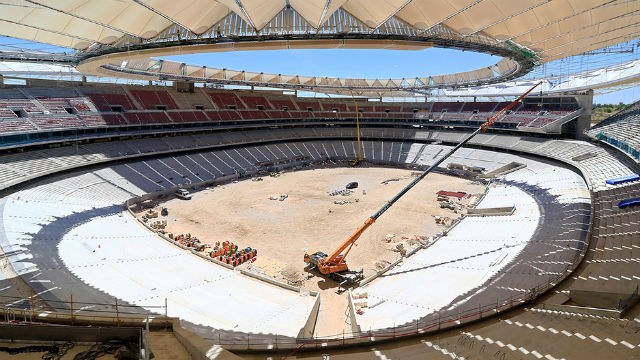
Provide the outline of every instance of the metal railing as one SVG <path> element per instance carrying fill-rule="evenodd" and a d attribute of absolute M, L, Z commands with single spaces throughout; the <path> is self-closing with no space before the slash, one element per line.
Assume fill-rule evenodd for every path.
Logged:
<path fill-rule="evenodd" d="M 396 339 L 427 334 L 458 327 L 488 318 L 528 303 L 553 288 L 571 272 L 569 267 L 560 274 L 522 294 L 517 295 L 488 304 L 467 307 L 463 309 L 454 309 L 450 311 L 441 311 L 433 313 L 422 319 L 388 328 L 355 332 L 345 332 L 327 336 L 304 338 L 295 338 L 279 336 L 274 334 L 245 334 L 217 332 L 215 336 L 207 338 L 230 350 L 268 350 L 286 349 L 293 350 L 292 354 L 303 349 L 322 349 L 350 345 L 389 341 Z"/>
<path fill-rule="evenodd" d="M 139 327 L 147 321 L 168 323 L 173 320 L 168 317 L 167 308 L 167 299 L 160 305 L 131 305 L 115 298 L 112 303 L 84 301 L 74 301 L 71 294 L 68 301 L 58 300 L 42 299 L 35 295 L 27 297 L 0 295 L 0 318 L 5 322 L 36 322 L 67 323 L 73 325 L 77 323 L 104 324 L 112 324 L 118 326 L 124 326 L 135 322 Z"/>

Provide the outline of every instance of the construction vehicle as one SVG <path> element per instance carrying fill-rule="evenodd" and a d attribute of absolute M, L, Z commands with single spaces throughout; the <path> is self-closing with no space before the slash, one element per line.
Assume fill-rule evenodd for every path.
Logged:
<path fill-rule="evenodd" d="M 397 201 L 427 175 L 480 132 L 485 132 L 508 111 L 512 108 L 541 83 L 537 83 L 522 95 L 492 116 L 484 123 L 442 157 L 437 160 L 406 186 L 390 200 L 385 203 L 378 211 L 365 220 L 364 224 L 360 227 L 337 248 L 329 255 L 320 251 L 310 255 L 305 253 L 304 258 L 304 262 L 311 265 L 313 269 L 317 268 L 320 273 L 324 275 L 328 275 L 333 279 L 340 282 L 340 286 L 358 282 L 362 278 L 362 271 L 353 271 L 349 270 L 346 260 L 347 256 L 356 242 L 365 230 L 369 227 Z"/>
<path fill-rule="evenodd" d="M 192 197 L 188 190 L 182 188 L 178 188 L 175 193 L 175 196 L 178 198 L 185 200 L 190 200 Z"/>

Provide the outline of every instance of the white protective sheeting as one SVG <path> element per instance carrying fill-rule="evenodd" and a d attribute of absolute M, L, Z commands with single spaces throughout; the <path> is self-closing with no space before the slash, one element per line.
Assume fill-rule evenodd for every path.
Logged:
<path fill-rule="evenodd" d="M 477 207 L 486 208 L 515 206 L 516 210 L 512 216 L 466 217 L 447 235 L 425 250 L 420 250 L 359 291 L 368 293 L 367 304 L 363 314 L 355 316 L 362 331 L 398 326 L 414 321 L 439 310 L 461 305 L 464 301 L 452 304 L 457 297 L 477 288 L 480 293 L 486 281 L 514 260 L 534 235 L 541 215 L 538 204 L 533 197 L 515 186 L 498 185 L 490 190 Z M 494 153 L 484 150 L 461 148 L 441 166 L 453 163 L 485 167 L 488 172 L 513 162 L 524 163 L 527 167 L 501 177 L 506 181 L 534 186 L 547 192 L 560 204 L 590 204 L 590 193 L 582 177 L 574 171 L 544 162 L 505 153 Z M 430 164 L 451 148 L 447 146 L 413 144 L 408 153 L 406 163 Z"/>
<path fill-rule="evenodd" d="M 479 287 L 516 257 L 524 248 L 536 229 L 540 215 L 536 201 L 522 190 L 509 186 L 501 186 L 489 190 L 479 207 L 491 207 L 516 206 L 516 212 L 510 216 L 470 217 L 466 218 L 444 237 L 427 249 L 418 252 L 406 260 L 403 264 L 392 269 L 364 289 L 368 294 L 368 308 L 364 309 L 364 314 L 357 317 L 358 323 L 362 330 L 392 327 L 414 321 L 448 305 L 459 296 Z"/>
<path fill-rule="evenodd" d="M 2 222 L 0 244 L 6 253 L 12 253 L 7 258 L 18 275 L 40 273 L 39 279 L 46 279 L 49 268 L 39 268 L 38 261 L 29 250 L 29 246 L 35 241 L 52 253 L 35 255 L 48 257 L 57 252 L 65 268 L 87 285 L 126 302 L 142 306 L 163 306 L 166 298 L 168 303 L 168 314 L 193 323 L 218 329 L 254 333 L 274 333 L 286 336 L 296 337 L 312 311 L 316 297 L 288 290 L 250 278 L 202 259 L 159 238 L 131 217 L 121 205 L 125 200 L 136 195 L 141 195 L 145 192 L 109 167 L 96 171 L 66 178 L 15 193 L 0 200 Z M 58 244 L 57 239 L 37 234 L 52 222 L 58 222 L 57 228 L 68 229 Z M 68 284 L 46 282 L 52 287 L 68 293 L 79 289 L 67 289 Z M 99 215 L 81 221 L 69 219 L 90 211 Z M 288 321 L 273 321 L 284 318 Z"/>
<path fill-rule="evenodd" d="M 238 272 L 213 264 L 175 246 L 159 239 L 126 213 L 122 213 L 96 218 L 75 228 L 67 234 L 59 244 L 59 254 L 66 267 L 86 283 L 102 291 L 132 304 L 154 306 L 163 305 L 165 297 L 168 302 L 168 314 L 189 322 L 218 329 L 254 333 L 269 333 L 295 337 L 304 325 L 314 305 L 315 297 L 283 289 L 242 275 Z M 284 317 L 289 321 L 273 321 Z"/>

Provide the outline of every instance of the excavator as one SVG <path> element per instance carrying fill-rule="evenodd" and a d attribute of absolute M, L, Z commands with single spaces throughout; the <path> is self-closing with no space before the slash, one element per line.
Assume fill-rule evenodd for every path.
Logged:
<path fill-rule="evenodd" d="M 363 271 L 349 270 L 346 260 L 347 256 L 356 242 L 365 231 L 384 213 L 397 201 L 428 174 L 480 132 L 486 132 L 494 123 L 500 119 L 541 83 L 537 83 L 527 91 L 488 119 L 473 132 L 442 157 L 424 171 L 391 199 L 384 204 L 378 211 L 365 220 L 364 224 L 362 225 L 337 248 L 330 255 L 320 251 L 310 254 L 304 253 L 304 262 L 310 266 L 310 270 L 316 269 L 323 275 L 328 275 L 342 286 L 354 284 L 358 283 L 363 277 Z"/>

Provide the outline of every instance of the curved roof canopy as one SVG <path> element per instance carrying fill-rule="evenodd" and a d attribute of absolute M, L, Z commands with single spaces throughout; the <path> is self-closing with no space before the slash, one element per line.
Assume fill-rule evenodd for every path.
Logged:
<path fill-rule="evenodd" d="M 530 69 L 525 60 L 533 57 L 535 63 L 543 63 L 638 38 L 640 27 L 640 1 L 634 0 L 294 0 L 208 0 L 186 1 L 164 0 L 5 0 L 0 3 L 0 35 L 14 37 L 76 49 L 82 59 L 129 51 L 133 44 L 144 50 L 155 49 L 153 53 L 129 52 L 127 56 L 137 58 L 163 55 L 160 49 L 179 46 L 184 53 L 207 51 L 194 49 L 194 45 L 210 45 L 218 42 L 217 38 L 224 37 L 237 45 L 227 46 L 231 50 L 240 50 L 237 44 L 241 37 L 251 38 L 244 48 L 269 48 L 264 41 L 283 40 L 290 41 L 295 34 L 298 48 L 316 48 L 337 47 L 326 40 L 344 39 L 357 32 L 359 42 L 350 42 L 352 47 L 388 47 L 384 40 L 396 41 L 395 48 L 404 48 L 398 41 L 421 41 L 422 47 L 437 46 L 490 52 L 516 61 L 519 65 L 509 63 L 510 71 L 499 69 L 500 63 L 492 68 L 478 69 L 483 73 L 472 75 L 483 81 L 496 74 L 506 78 L 520 75 Z M 111 56 L 121 62 L 123 57 Z M 490 50 L 483 50 L 484 43 Z M 98 66 L 107 64 L 103 60 Z"/>
<path fill-rule="evenodd" d="M 509 39 L 538 53 L 543 61 L 569 56 L 638 37 L 640 2 L 631 0 L 377 0 L 256 0 L 200 0 L 194 1 L 150 0 L 5 0 L 0 5 L 0 34 L 82 50 L 88 49 L 93 43 L 112 44 L 125 35 L 151 39 L 173 25 L 178 25 L 197 35 L 205 33 L 228 15 L 233 13 L 245 20 L 258 34 L 289 4 L 311 27 L 318 29 L 327 23 L 334 12 L 341 8 L 374 31 L 394 16 L 418 29 L 427 30 L 437 25 L 444 25 L 462 35 L 482 33 L 499 40 Z"/>

